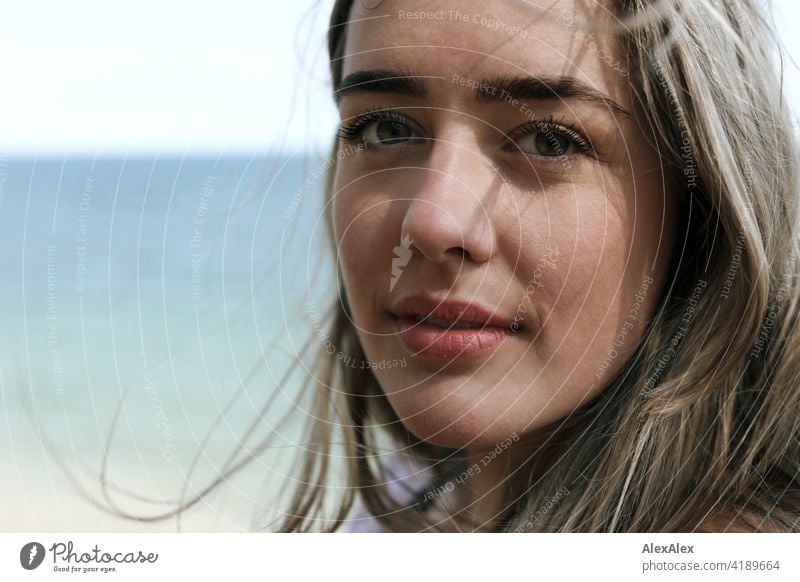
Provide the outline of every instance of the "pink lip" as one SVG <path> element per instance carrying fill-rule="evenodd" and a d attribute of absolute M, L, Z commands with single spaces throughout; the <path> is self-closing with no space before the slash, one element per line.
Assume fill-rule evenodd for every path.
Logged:
<path fill-rule="evenodd" d="M 397 318 L 397 326 L 401 340 L 406 348 L 414 354 L 448 359 L 480 357 L 493 351 L 510 335 L 514 333 L 513 320 L 497 315 L 477 304 L 454 300 L 440 302 L 422 294 L 402 299 L 392 311 Z M 446 327 L 419 321 L 413 316 L 419 316 L 480 325 L 474 328 Z"/>

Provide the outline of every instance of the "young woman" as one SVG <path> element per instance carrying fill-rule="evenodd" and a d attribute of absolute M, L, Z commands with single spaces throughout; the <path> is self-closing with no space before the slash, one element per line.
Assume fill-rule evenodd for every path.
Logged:
<path fill-rule="evenodd" d="M 315 388 L 314 428 L 301 479 L 281 530 L 484 531 L 589 532 L 800 531 L 800 341 L 798 337 L 797 168 L 790 118 L 776 71 L 774 38 L 758 5 L 748 0 L 590 2 L 577 0 L 511 2 L 338 0 L 328 34 L 334 94 L 342 119 L 331 168 L 328 209 L 341 286 L 333 304 L 337 312 Z"/>

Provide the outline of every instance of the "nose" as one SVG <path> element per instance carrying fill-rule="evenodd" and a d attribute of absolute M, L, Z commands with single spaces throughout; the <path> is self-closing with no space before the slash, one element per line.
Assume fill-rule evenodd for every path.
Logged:
<path fill-rule="evenodd" d="M 404 215 L 401 234 L 410 237 L 413 246 L 429 260 L 440 263 L 455 259 L 482 263 L 488 261 L 494 252 L 495 242 L 491 219 L 491 209 L 493 205 L 494 184 L 499 184 L 493 168 L 482 156 L 476 148 L 468 148 L 457 143 L 439 141 L 433 146 L 423 178 Z"/>

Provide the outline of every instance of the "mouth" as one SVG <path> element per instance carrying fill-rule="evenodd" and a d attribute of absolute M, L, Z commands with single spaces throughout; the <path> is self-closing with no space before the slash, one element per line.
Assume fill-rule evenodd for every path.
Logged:
<path fill-rule="evenodd" d="M 411 318 L 418 323 L 424 323 L 446 329 L 455 328 L 480 328 L 485 326 L 485 324 L 458 320 L 454 320 L 442 319 L 431 317 L 416 315 Z"/>
<path fill-rule="evenodd" d="M 509 318 L 497 314 L 495 310 L 490 310 L 477 303 L 454 300 L 437 301 L 428 296 L 412 296 L 399 302 L 391 312 L 394 317 L 400 340 L 412 356 L 427 356 L 440 359 L 473 358 L 485 356 L 494 351 L 510 336 L 523 330 L 523 322 L 518 318 Z"/>

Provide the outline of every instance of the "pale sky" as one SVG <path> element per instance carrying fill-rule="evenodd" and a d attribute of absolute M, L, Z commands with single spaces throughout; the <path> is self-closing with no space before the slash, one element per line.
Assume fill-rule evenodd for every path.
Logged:
<path fill-rule="evenodd" d="M 228 0 L 224 3 L 181 0 L 122 2 L 110 0 L 28 0 L 4 3 L 0 42 L 2 90 L 0 94 L 0 151 L 11 153 L 166 152 L 275 151 L 282 146 L 284 150 L 325 153 L 337 119 L 329 94 L 324 38 L 332 0 Z M 787 63 L 788 91 L 794 105 L 800 100 L 800 36 L 795 32 L 800 20 L 800 1 L 775 0 L 785 45 L 795 61 Z"/>

